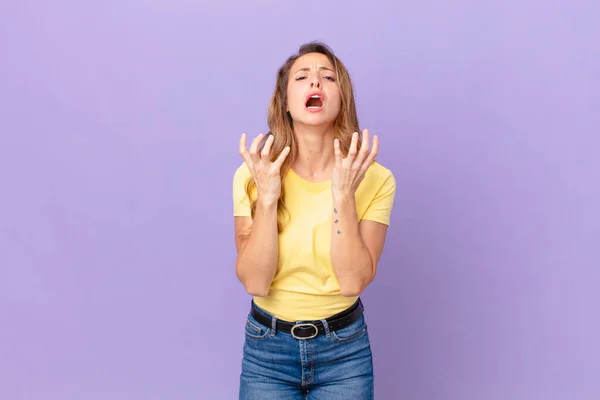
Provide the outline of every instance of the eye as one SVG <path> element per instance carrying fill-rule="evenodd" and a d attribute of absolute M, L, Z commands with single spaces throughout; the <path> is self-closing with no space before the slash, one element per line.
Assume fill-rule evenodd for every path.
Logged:
<path fill-rule="evenodd" d="M 335 77 L 333 76 L 325 76 L 324 78 L 330 81 L 335 82 Z"/>
<path fill-rule="evenodd" d="M 300 76 L 295 79 L 297 81 L 298 81 L 306 79 L 306 76 Z"/>

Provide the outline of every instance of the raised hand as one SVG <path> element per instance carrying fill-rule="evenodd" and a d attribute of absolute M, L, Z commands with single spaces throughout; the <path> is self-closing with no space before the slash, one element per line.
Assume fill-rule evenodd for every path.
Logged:
<path fill-rule="evenodd" d="M 261 151 L 258 150 L 259 145 L 264 137 L 263 133 L 259 135 L 252 141 L 249 151 L 247 148 L 246 141 L 246 134 L 242 133 L 239 144 L 239 153 L 251 171 L 254 180 L 257 186 L 258 198 L 269 202 L 277 201 L 281 192 L 281 180 L 280 171 L 283 163 L 290 151 L 290 147 L 286 146 L 274 161 L 271 161 L 271 148 L 274 141 L 274 137 L 271 133 L 267 139 Z"/>
<path fill-rule="evenodd" d="M 378 152 L 379 144 L 377 135 L 373 136 L 373 141 L 372 148 L 370 148 L 370 136 L 368 130 L 364 129 L 361 146 L 358 150 L 358 133 L 354 132 L 347 157 L 343 157 L 338 139 L 334 139 L 335 165 L 332 178 L 332 193 L 335 199 L 340 199 L 346 196 L 354 196 L 357 189 L 364 178 L 369 167 L 373 162 Z"/>

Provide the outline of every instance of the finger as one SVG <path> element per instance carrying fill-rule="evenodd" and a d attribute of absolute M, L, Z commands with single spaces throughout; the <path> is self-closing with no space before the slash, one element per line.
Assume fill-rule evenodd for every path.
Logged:
<path fill-rule="evenodd" d="M 363 129 L 363 135 L 361 144 L 360 149 L 356 158 L 354 165 L 357 169 L 361 167 L 369 153 L 369 149 L 370 137 L 369 132 L 366 128 L 364 131 Z"/>
<path fill-rule="evenodd" d="M 335 138 L 337 139 L 334 139 L 334 149 L 335 161 L 336 165 L 340 165 L 340 164 L 342 160 L 342 155 L 339 142 L 339 139 Z"/>
<path fill-rule="evenodd" d="M 266 159 L 268 160 L 272 145 L 274 141 L 274 135 L 271 134 L 267 139 L 263 148 L 261 152 L 261 158 Z"/>
<path fill-rule="evenodd" d="M 367 157 L 364 161 L 360 170 L 366 172 L 371 165 L 373 164 L 374 160 L 378 153 L 379 146 L 379 142 L 378 138 L 375 134 L 373 137 L 373 145 L 370 152 Z"/>
<path fill-rule="evenodd" d="M 282 151 L 275 161 L 274 164 L 275 167 L 279 169 L 280 169 L 283 163 L 290 152 L 290 146 L 286 146 Z"/>
<path fill-rule="evenodd" d="M 263 134 L 259 134 L 253 141 L 250 147 L 249 153 L 251 158 L 253 162 L 257 162 L 261 159 L 258 155 L 258 147 L 260 142 L 264 136 Z"/>
<path fill-rule="evenodd" d="M 373 161 L 378 154 L 379 148 L 379 139 L 377 135 L 374 135 L 373 140 L 373 145 L 370 153 L 368 154 L 371 156 Z"/>
<path fill-rule="evenodd" d="M 246 146 L 246 142 L 247 138 L 245 133 L 242 133 L 239 143 L 239 153 L 243 159 L 250 169 L 252 168 L 252 159 L 251 159 Z"/>
<path fill-rule="evenodd" d="M 239 142 L 239 153 L 241 154 L 246 151 L 246 139 L 247 141 L 246 134 L 244 133 L 242 133 Z"/>
<path fill-rule="evenodd" d="M 351 163 L 353 161 L 357 153 L 357 149 L 358 133 L 354 132 L 352 136 L 352 139 L 347 158 Z"/>

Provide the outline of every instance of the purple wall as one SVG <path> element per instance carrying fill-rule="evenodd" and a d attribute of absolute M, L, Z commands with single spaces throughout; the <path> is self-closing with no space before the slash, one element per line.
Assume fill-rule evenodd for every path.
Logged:
<path fill-rule="evenodd" d="M 29 1 L 1 2 L 0 20 L 0 398 L 8 400 L 236 399 L 244 320 L 250 300 L 235 278 L 231 178 L 240 161 L 236 145 L 241 131 L 254 135 L 266 129 L 266 110 L 277 67 L 304 41 L 319 39 L 329 43 L 348 66 L 356 84 L 361 125 L 381 136 L 381 162 L 395 172 L 399 189 L 387 245 L 377 278 L 364 294 L 376 366 L 377 399 L 425 400 L 584 400 L 600 398 L 599 292 L 600 280 L 600 63 L 597 1 L 482 2 L 478 0 L 362 3 L 242 1 L 205 5 L 190 1 L 146 2 L 141 0 L 88 2 L 63 0 L 52 5 Z"/>

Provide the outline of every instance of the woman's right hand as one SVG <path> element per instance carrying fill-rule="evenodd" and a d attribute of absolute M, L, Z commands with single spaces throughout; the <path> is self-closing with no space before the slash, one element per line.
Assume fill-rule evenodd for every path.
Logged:
<path fill-rule="evenodd" d="M 264 136 L 263 134 L 258 135 L 252 142 L 249 150 L 247 149 L 246 140 L 246 134 L 243 132 L 239 144 L 239 153 L 249 168 L 257 186 L 258 200 L 265 201 L 270 203 L 277 202 L 281 192 L 281 180 L 280 171 L 283 163 L 290 151 L 290 147 L 286 146 L 274 162 L 270 162 L 271 157 L 270 153 L 274 138 L 272 134 L 268 137 L 262 151 L 258 152 L 258 147 Z"/>

